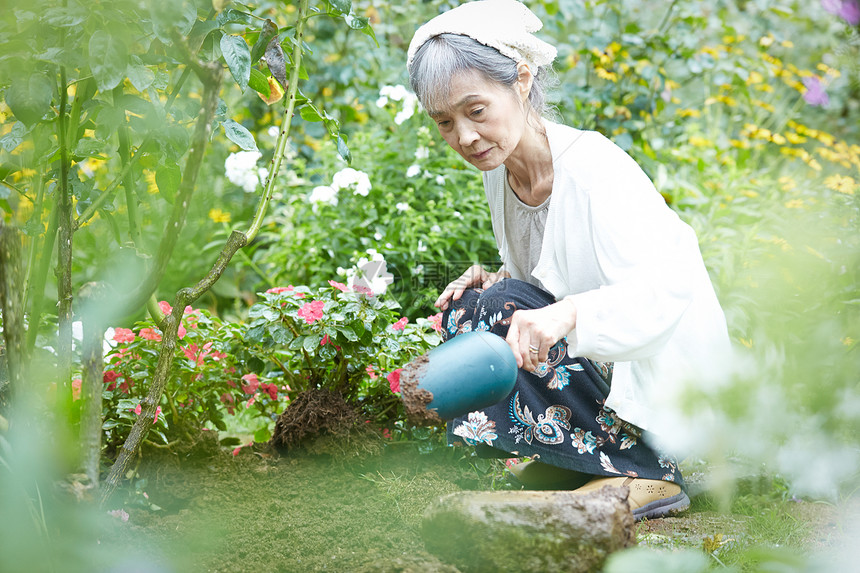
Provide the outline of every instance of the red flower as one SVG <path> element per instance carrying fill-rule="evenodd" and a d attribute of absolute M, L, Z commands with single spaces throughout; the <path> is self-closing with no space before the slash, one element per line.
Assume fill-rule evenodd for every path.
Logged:
<path fill-rule="evenodd" d="M 136 415 L 140 415 L 142 411 L 142 407 L 141 403 L 138 403 L 138 404 L 134 410 L 133 410 Z"/>
<path fill-rule="evenodd" d="M 260 389 L 261 389 L 265 392 L 267 392 L 271 400 L 277 400 L 278 394 L 276 385 L 271 383 L 267 384 L 265 383 L 260 385 Z"/>
<path fill-rule="evenodd" d="M 172 312 L 172 308 L 170 304 L 166 301 L 159 301 L 158 305 L 162 313 L 166 315 L 171 313 Z"/>
<path fill-rule="evenodd" d="M 323 310 L 325 303 L 324 301 L 312 301 L 307 303 L 306 303 L 298 310 L 297 315 L 305 320 L 307 324 L 312 324 L 323 317 Z"/>
<path fill-rule="evenodd" d="M 161 414 L 162 410 L 161 406 L 158 406 L 156 410 L 155 416 L 154 419 L 154 423 L 157 423 L 159 415 Z"/>
<path fill-rule="evenodd" d="M 387 428 L 383 428 L 381 434 L 382 432 L 382 436 L 387 439 L 391 439 L 391 437 L 390 430 Z"/>
<path fill-rule="evenodd" d="M 229 392 L 226 392 L 220 396 L 220 401 L 225 404 L 229 403 L 234 405 L 235 401 L 233 397 Z"/>
<path fill-rule="evenodd" d="M 71 385 L 72 389 L 73 401 L 79 400 L 81 396 L 82 381 L 79 377 L 72 380 Z"/>
<path fill-rule="evenodd" d="M 321 338 L 320 346 L 323 346 L 329 343 L 330 341 L 329 337 L 326 333 L 322 339 Z"/>
<path fill-rule="evenodd" d="M 442 332 L 441 331 L 442 321 L 442 314 L 441 312 L 434 315 L 426 317 L 430 321 L 434 330 L 438 333 Z"/>
<path fill-rule="evenodd" d="M 103 382 L 109 384 L 107 388 L 108 391 L 113 391 L 116 387 L 116 380 L 122 376 L 122 375 L 114 370 L 106 370 L 103 375 Z"/>
<path fill-rule="evenodd" d="M 408 323 L 408 318 L 406 317 L 402 317 L 402 318 L 398 320 L 398 321 L 391 325 L 391 328 L 396 331 L 402 331 L 407 323 Z"/>
<path fill-rule="evenodd" d="M 266 291 L 266 293 L 273 294 L 279 294 L 284 292 L 293 291 L 294 287 L 291 285 L 287 287 L 277 287 L 271 288 Z"/>
<path fill-rule="evenodd" d="M 368 365 L 366 368 L 366 371 L 371 379 L 375 379 L 378 377 L 372 365 Z"/>
<path fill-rule="evenodd" d="M 343 292 L 347 292 L 349 291 L 349 287 L 342 283 L 337 282 L 329 279 L 328 283 L 333 287 Z"/>
<path fill-rule="evenodd" d="M 179 339 L 183 339 L 187 333 L 187 331 L 185 327 L 180 324 L 178 330 L 178 337 Z"/>
<path fill-rule="evenodd" d="M 143 338 L 149 340 L 157 341 L 161 341 L 162 337 L 160 332 L 151 328 L 145 328 L 140 331 L 139 335 Z"/>
<path fill-rule="evenodd" d="M 123 328 L 116 328 L 114 332 L 113 340 L 117 342 L 124 343 L 133 342 L 135 338 L 135 334 L 131 329 Z"/>
<path fill-rule="evenodd" d="M 388 380 L 390 388 L 393 393 L 400 393 L 400 379 L 402 368 L 398 368 L 393 371 L 386 376 L 387 381 Z"/>
<path fill-rule="evenodd" d="M 354 291 L 372 297 L 374 293 L 373 292 L 370 288 L 360 285 L 354 285 L 353 288 Z"/>
<path fill-rule="evenodd" d="M 256 374 L 254 373 L 250 373 L 243 376 L 242 375 L 242 379 L 248 383 L 247 385 L 242 385 L 242 390 L 247 394 L 254 394 L 260 386 L 260 383 Z"/>

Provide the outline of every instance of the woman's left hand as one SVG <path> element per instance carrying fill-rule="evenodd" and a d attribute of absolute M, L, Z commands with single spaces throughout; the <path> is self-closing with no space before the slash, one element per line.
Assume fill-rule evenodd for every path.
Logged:
<path fill-rule="evenodd" d="M 576 326 L 576 308 L 572 300 L 565 299 L 542 308 L 531 310 L 518 310 L 512 316 L 511 322 L 506 339 L 514 354 L 518 367 L 534 372 L 538 367 L 538 363 L 547 361 L 549 351 L 555 343 L 568 334 Z"/>

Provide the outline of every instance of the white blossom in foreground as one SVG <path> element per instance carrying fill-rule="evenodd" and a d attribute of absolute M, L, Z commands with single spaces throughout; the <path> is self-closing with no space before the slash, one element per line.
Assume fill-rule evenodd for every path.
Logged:
<path fill-rule="evenodd" d="M 337 190 L 336 190 L 330 186 L 317 186 L 312 191 L 309 198 L 310 202 L 315 204 L 320 203 L 327 203 L 331 205 L 337 205 Z"/>
<path fill-rule="evenodd" d="M 404 202 L 400 202 L 396 204 L 396 209 L 400 212 L 404 212 L 410 209 L 410 207 L 408 203 Z"/>
<path fill-rule="evenodd" d="M 355 267 L 347 271 L 347 284 L 354 290 L 368 294 L 377 295 L 383 294 L 387 289 L 388 285 L 392 284 L 394 280 L 393 275 L 387 271 L 387 265 L 383 256 L 374 249 L 368 249 L 367 253 L 369 257 L 363 257 L 359 259 Z"/>
<path fill-rule="evenodd" d="M 402 108 L 396 115 L 394 121 L 398 126 L 408 119 L 413 116 L 419 104 L 417 96 L 409 91 L 405 86 L 399 84 L 394 86 L 389 85 L 383 86 L 380 90 L 380 96 L 376 102 L 377 107 L 383 108 L 391 101 L 402 102 Z"/>
<path fill-rule="evenodd" d="M 256 164 L 258 160 L 262 157 L 262 153 L 255 151 L 240 151 L 229 155 L 225 161 L 225 170 L 227 178 L 234 184 L 242 188 L 247 192 L 254 192 L 260 183 L 264 181 L 268 175 L 268 170 L 264 168 L 258 168 Z"/>
<path fill-rule="evenodd" d="M 371 183 L 367 174 L 349 167 L 337 172 L 333 177 L 331 187 L 336 190 L 352 187 L 354 188 L 354 194 L 366 197 L 372 188 Z"/>
<path fill-rule="evenodd" d="M 425 159 L 429 158 L 429 148 L 423 146 L 419 146 L 416 150 L 414 154 L 415 158 L 420 160 L 421 159 Z"/>
<path fill-rule="evenodd" d="M 409 178 L 415 177 L 416 176 L 420 173 L 421 169 L 419 165 L 415 164 L 409 166 L 406 172 L 406 176 Z"/>

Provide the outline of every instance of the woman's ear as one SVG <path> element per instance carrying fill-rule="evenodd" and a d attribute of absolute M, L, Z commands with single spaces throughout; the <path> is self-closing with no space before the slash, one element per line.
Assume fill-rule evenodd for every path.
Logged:
<path fill-rule="evenodd" d="M 528 65 L 524 62 L 520 62 L 517 66 L 518 77 L 517 78 L 517 88 L 521 101 L 525 102 L 528 98 L 533 83 L 534 77 Z"/>

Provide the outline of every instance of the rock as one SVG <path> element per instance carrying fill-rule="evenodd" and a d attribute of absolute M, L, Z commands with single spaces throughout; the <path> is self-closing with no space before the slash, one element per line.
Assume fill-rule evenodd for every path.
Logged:
<path fill-rule="evenodd" d="M 583 572 L 600 570 L 609 553 L 635 545 L 635 521 L 627 503 L 628 488 L 607 487 L 589 494 L 574 494 L 568 491 L 526 491 L 458 492 L 442 497 L 426 510 L 422 526 L 422 533 L 427 550 L 466 573 L 472 571 L 530 571 Z"/>

